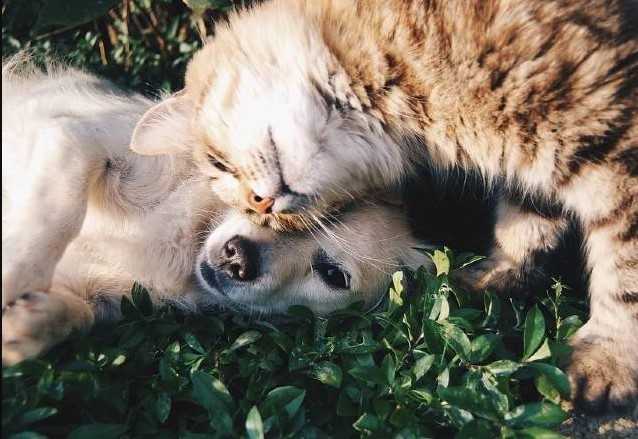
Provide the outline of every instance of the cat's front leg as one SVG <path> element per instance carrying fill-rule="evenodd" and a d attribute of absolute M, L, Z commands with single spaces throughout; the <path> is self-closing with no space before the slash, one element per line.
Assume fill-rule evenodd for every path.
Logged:
<path fill-rule="evenodd" d="M 89 304 L 71 293 L 53 290 L 46 293 L 42 292 L 32 292 L 24 293 L 4 307 L 2 315 L 2 365 L 12 365 L 27 359 L 34 358 L 44 353 L 52 347 L 65 339 L 74 330 L 87 330 L 93 325 L 94 314 Z"/>
<path fill-rule="evenodd" d="M 556 247 L 568 226 L 568 220 L 560 215 L 542 215 L 526 206 L 501 198 L 498 203 L 493 246 L 487 258 L 466 268 L 453 273 L 453 282 L 470 291 L 483 291 L 488 289 L 497 293 L 512 294 L 526 293 L 529 287 L 545 277 L 538 263 L 539 258 Z"/>
<path fill-rule="evenodd" d="M 637 231 L 638 205 L 634 197 L 628 208 L 621 210 L 612 210 L 607 217 L 586 223 L 587 260 L 590 270 L 590 319 L 574 336 L 571 342 L 573 350 L 568 370 L 572 385 L 572 392 L 577 408 L 596 413 L 611 409 L 627 408 L 638 411 L 638 235 Z"/>

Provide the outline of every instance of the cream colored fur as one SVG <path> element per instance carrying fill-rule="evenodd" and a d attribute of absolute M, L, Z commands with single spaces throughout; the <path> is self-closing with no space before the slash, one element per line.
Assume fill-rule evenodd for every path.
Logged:
<path fill-rule="evenodd" d="M 2 353 L 3 363 L 12 364 L 40 354 L 69 335 L 72 330 L 88 330 L 95 321 L 118 318 L 121 295 L 128 293 L 136 280 L 149 289 L 154 303 L 170 302 L 192 312 L 220 305 L 259 315 L 285 312 L 289 305 L 302 304 L 323 314 L 361 299 L 370 307 L 383 295 L 391 273 L 403 266 L 419 267 L 426 257 L 411 248 L 419 244 L 412 236 L 399 210 L 382 204 L 362 204 L 334 223 L 302 235 L 280 235 L 251 223 L 237 213 L 232 213 L 211 193 L 209 180 L 197 172 L 188 154 L 178 153 L 157 157 L 142 157 L 128 150 L 129 138 L 138 119 L 153 103 L 137 95 L 125 95 L 106 82 L 75 70 L 51 66 L 45 74 L 34 68 L 24 54 L 3 65 L 2 126 Z M 219 290 L 196 280 L 195 270 L 205 258 L 222 279 L 225 273 L 216 256 L 225 242 L 237 235 L 255 242 L 260 263 L 260 276 L 250 282 L 228 282 Z M 337 290 L 321 279 L 313 266 L 319 253 L 347 271 L 352 283 L 349 290 Z M 170 143 L 169 131 L 160 131 L 156 141 Z"/>

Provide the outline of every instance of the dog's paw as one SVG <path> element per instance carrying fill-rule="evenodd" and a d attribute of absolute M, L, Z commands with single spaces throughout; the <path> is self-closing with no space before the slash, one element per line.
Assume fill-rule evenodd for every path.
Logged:
<path fill-rule="evenodd" d="M 587 413 L 598 414 L 613 411 L 635 410 L 638 400 L 638 364 L 626 356 L 618 353 L 624 350 L 619 349 L 618 342 L 610 339 L 599 339 L 581 340 L 577 339 L 571 343 L 573 348 L 568 369 L 568 373 L 572 388 L 572 398 L 576 409 Z"/>
<path fill-rule="evenodd" d="M 65 310 L 64 302 L 44 292 L 29 292 L 21 294 L 15 301 L 10 302 L 3 308 L 2 321 L 2 365 L 12 365 L 27 359 L 35 358 L 50 348 L 54 344 L 68 335 L 69 330 L 64 318 Z"/>

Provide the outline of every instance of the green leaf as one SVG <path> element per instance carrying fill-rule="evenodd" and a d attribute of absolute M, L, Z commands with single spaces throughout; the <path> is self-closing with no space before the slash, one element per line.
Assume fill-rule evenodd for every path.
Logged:
<path fill-rule="evenodd" d="M 442 326 L 438 323 L 425 317 L 423 321 L 423 336 L 426 344 L 429 349 L 432 353 L 442 353 L 444 348 L 444 342 L 442 336 L 443 331 Z"/>
<path fill-rule="evenodd" d="M 430 256 L 436 268 L 437 273 L 437 277 L 444 274 L 448 274 L 450 269 L 450 261 L 447 255 L 443 252 L 439 250 L 435 250 Z"/>
<path fill-rule="evenodd" d="M 195 371 L 190 378 L 193 386 L 192 397 L 194 400 L 208 411 L 211 418 L 211 425 L 215 425 L 218 430 L 223 433 L 228 434 L 232 431 L 232 420 L 230 413 L 233 407 L 233 402 L 224 385 L 218 380 L 205 372 L 199 371 Z"/>
<path fill-rule="evenodd" d="M 119 439 L 128 429 L 127 425 L 118 424 L 94 423 L 94 424 L 83 425 L 76 428 L 69 434 L 68 439 Z"/>
<path fill-rule="evenodd" d="M 540 346 L 545 336 L 545 321 L 542 313 L 538 307 L 538 305 L 534 305 L 530 311 L 528 312 L 525 320 L 524 337 L 524 347 L 523 358 L 529 358 Z"/>
<path fill-rule="evenodd" d="M 403 291 L 403 283 L 404 273 L 401 271 L 397 271 L 392 275 L 393 287 L 390 288 L 389 293 L 389 307 L 388 312 L 392 313 L 398 309 L 403 305 L 403 301 L 402 297 Z"/>
<path fill-rule="evenodd" d="M 170 413 L 172 404 L 171 397 L 167 393 L 163 392 L 159 394 L 157 399 L 155 403 L 155 413 L 160 423 L 163 423 L 167 420 Z"/>
<path fill-rule="evenodd" d="M 425 355 L 416 360 L 415 364 L 412 368 L 412 373 L 414 377 L 414 381 L 417 382 L 429 371 L 435 359 L 435 354 L 428 354 L 430 355 Z"/>
<path fill-rule="evenodd" d="M 448 319 L 450 311 L 450 306 L 447 298 L 441 295 L 440 300 L 440 310 L 438 315 L 436 319 L 437 322 L 443 322 Z"/>
<path fill-rule="evenodd" d="M 455 259 L 455 269 L 462 269 L 477 262 L 481 260 L 486 259 L 485 256 L 481 256 L 468 253 L 460 253 Z"/>
<path fill-rule="evenodd" d="M 263 335 L 258 331 L 250 330 L 243 333 L 239 336 L 237 338 L 230 347 L 228 351 L 233 351 L 238 349 L 242 347 L 253 343 L 260 339 Z"/>
<path fill-rule="evenodd" d="M 481 384 L 485 391 L 488 395 L 490 399 L 492 404 L 501 415 L 509 411 L 509 400 L 507 395 L 499 388 L 499 384 L 498 379 L 489 373 L 483 373 L 481 377 Z"/>
<path fill-rule="evenodd" d="M 372 402 L 376 415 L 382 420 L 385 420 L 390 414 L 394 408 L 395 405 L 389 401 L 384 399 L 374 399 Z"/>
<path fill-rule="evenodd" d="M 440 388 L 444 388 L 448 387 L 450 378 L 450 369 L 451 368 L 447 367 L 441 371 L 437 377 L 437 386 Z"/>
<path fill-rule="evenodd" d="M 404 275 L 403 271 L 396 271 L 392 276 L 392 280 L 393 288 L 400 297 L 403 293 L 404 289 L 403 285 Z"/>
<path fill-rule="evenodd" d="M 546 402 L 539 402 L 522 405 L 517 407 L 505 415 L 504 419 L 509 426 L 513 428 L 534 427 L 539 427 L 550 428 L 558 426 L 570 416 L 558 406 L 552 403 Z"/>
<path fill-rule="evenodd" d="M 486 366 L 486 368 L 494 375 L 498 377 L 508 377 L 522 367 L 524 366 L 514 361 L 508 360 L 498 360 Z"/>
<path fill-rule="evenodd" d="M 434 396 L 429 390 L 421 388 L 417 388 L 419 389 L 414 389 L 409 391 L 408 395 L 417 402 L 429 405 L 434 400 Z"/>
<path fill-rule="evenodd" d="M 33 409 L 22 414 L 19 422 L 23 425 L 28 425 L 42 420 L 57 414 L 58 410 L 52 407 L 43 407 L 39 408 Z"/>
<path fill-rule="evenodd" d="M 476 415 L 492 420 L 498 420 L 498 414 L 491 402 L 490 398 L 486 395 L 475 391 L 466 387 L 459 387 L 450 387 L 438 389 L 438 393 L 441 399 L 456 407 L 470 412 Z"/>
<path fill-rule="evenodd" d="M 113 360 L 111 364 L 116 367 L 121 365 L 125 363 L 127 358 L 126 355 L 122 354 L 118 354 Z"/>
<path fill-rule="evenodd" d="M 258 409 L 256 406 L 253 406 L 249 412 L 247 416 L 245 425 L 246 431 L 246 435 L 248 439 L 264 439 L 264 429 L 262 419 Z"/>
<path fill-rule="evenodd" d="M 581 327 L 582 327 L 583 323 L 579 316 L 575 315 L 572 315 L 560 321 L 557 329 L 556 338 L 559 340 L 564 340 L 570 337 Z"/>
<path fill-rule="evenodd" d="M 536 389 L 542 395 L 548 400 L 556 404 L 560 403 L 560 394 L 550 381 L 546 376 L 541 374 L 535 377 L 534 381 Z"/>
<path fill-rule="evenodd" d="M 177 361 L 179 357 L 181 351 L 181 347 L 180 342 L 176 340 L 168 346 L 167 347 L 164 354 L 167 359 L 173 362 Z"/>
<path fill-rule="evenodd" d="M 196 337 L 196 336 L 189 332 L 188 332 L 183 335 L 184 340 L 188 346 L 196 352 L 200 354 L 206 354 L 206 351 Z"/>
<path fill-rule="evenodd" d="M 484 307 L 486 315 L 481 325 L 481 326 L 486 327 L 491 327 L 495 326 L 500 318 L 501 314 L 501 304 L 500 300 L 497 295 L 487 290 L 484 296 Z"/>
<path fill-rule="evenodd" d="M 546 337 L 543 344 L 525 361 L 530 362 L 550 358 L 552 354 L 549 345 L 549 341 Z"/>
<path fill-rule="evenodd" d="M 203 15 L 206 10 L 224 10 L 230 8 L 233 4 L 231 0 L 183 0 L 186 5 L 193 10 L 193 14 L 198 17 Z"/>
<path fill-rule="evenodd" d="M 25 431 L 19 433 L 8 436 L 8 439 L 47 439 L 47 437 L 38 433 L 31 431 Z"/>
<path fill-rule="evenodd" d="M 481 419 L 474 419 L 464 425 L 454 438 L 457 439 L 493 439 L 497 437 L 495 433 L 494 429 L 489 422 Z"/>
<path fill-rule="evenodd" d="M 382 362 L 381 369 L 385 376 L 387 385 L 392 385 L 394 381 L 396 370 L 396 365 L 394 360 L 391 354 L 387 354 L 384 358 Z"/>
<path fill-rule="evenodd" d="M 531 363 L 526 366 L 532 369 L 543 375 L 547 378 L 560 394 L 563 398 L 569 398 L 571 391 L 570 383 L 566 374 L 558 368 L 552 365 L 545 363 Z"/>
<path fill-rule="evenodd" d="M 387 375 L 380 368 L 374 367 L 364 367 L 358 366 L 348 370 L 348 374 L 349 374 L 358 380 L 372 384 L 387 385 Z"/>
<path fill-rule="evenodd" d="M 371 431 L 373 432 L 379 430 L 383 425 L 382 421 L 374 415 L 369 413 L 364 413 L 352 426 L 358 431 Z"/>
<path fill-rule="evenodd" d="M 263 413 L 266 418 L 273 416 L 279 416 L 282 412 L 286 413 L 289 419 L 293 418 L 300 408 L 305 397 L 306 391 L 302 389 L 292 386 L 281 386 L 270 391 L 267 395 L 261 407 L 261 413 Z"/>
<path fill-rule="evenodd" d="M 337 388 L 341 387 L 342 377 L 342 371 L 340 367 L 334 363 L 328 361 L 324 361 L 313 366 L 312 372 L 312 376 L 316 379 L 324 384 Z"/>
<path fill-rule="evenodd" d="M 315 320 L 315 316 L 311 309 L 305 306 L 299 305 L 292 305 L 287 309 L 287 313 L 292 316 L 300 318 L 309 322 L 313 322 Z"/>
<path fill-rule="evenodd" d="M 46 0 L 39 13 L 35 28 L 41 30 L 53 26 L 57 26 L 72 27 L 81 25 L 103 15 L 118 3 L 118 0 L 94 0 L 90 1 L 80 0 Z"/>
<path fill-rule="evenodd" d="M 442 337 L 464 361 L 469 361 L 472 350 L 470 341 L 466 334 L 461 329 L 454 325 L 445 322 L 442 326 Z"/>
<path fill-rule="evenodd" d="M 480 363 L 487 359 L 494 350 L 498 343 L 500 339 L 498 336 L 491 334 L 485 334 L 487 335 L 482 335 L 474 339 L 471 343 L 471 351 L 470 358 L 472 363 Z"/>
<path fill-rule="evenodd" d="M 526 429 L 516 430 L 516 438 L 519 439 L 566 439 L 566 437 L 554 431 L 538 427 L 531 427 Z"/>
<path fill-rule="evenodd" d="M 137 283 L 136 282 L 133 286 L 131 293 L 132 299 L 135 306 L 144 316 L 148 316 L 152 315 L 153 311 L 153 305 L 150 296 L 148 292 L 144 287 Z"/>
<path fill-rule="evenodd" d="M 137 318 L 140 314 L 131 301 L 126 295 L 122 295 L 120 303 L 120 309 L 123 317 L 128 318 Z"/>
<path fill-rule="evenodd" d="M 452 425 L 458 429 L 462 428 L 466 424 L 474 420 L 474 416 L 468 411 L 462 409 L 455 406 L 446 405 L 443 408 L 444 413 L 449 420 Z"/>
<path fill-rule="evenodd" d="M 399 404 L 391 415 L 389 419 L 390 424 L 397 428 L 401 428 L 416 424 L 418 420 L 413 410 L 405 406 L 400 405 Z"/>

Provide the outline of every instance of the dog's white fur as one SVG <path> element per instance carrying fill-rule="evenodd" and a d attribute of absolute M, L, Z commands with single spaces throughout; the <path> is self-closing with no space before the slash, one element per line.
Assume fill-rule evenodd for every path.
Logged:
<path fill-rule="evenodd" d="M 154 103 L 138 95 L 126 95 L 107 82 L 75 70 L 50 65 L 46 74 L 33 67 L 24 53 L 3 64 L 2 81 L 2 339 L 3 363 L 10 364 L 38 355 L 67 336 L 73 329 L 89 329 L 97 319 L 117 318 L 120 299 L 136 281 L 148 288 L 154 301 L 170 301 L 192 311 L 218 303 L 253 313 L 281 313 L 291 304 L 303 304 L 322 314 L 360 300 L 371 306 L 383 293 L 390 273 L 404 265 L 415 267 L 425 262 L 425 257 L 411 248 L 421 244 L 413 238 L 399 210 L 380 204 L 361 204 L 332 223 L 304 234 L 282 235 L 255 225 L 238 213 L 231 212 L 211 193 L 209 179 L 197 172 L 188 152 L 180 152 L 154 157 L 143 157 L 127 149 L 136 120 Z M 226 280 L 217 260 L 226 242 L 237 235 L 256 244 L 261 274 L 249 283 Z M 318 253 L 349 274 L 351 285 L 349 290 L 331 287 L 315 272 Z M 203 262 L 209 263 L 217 272 L 221 287 L 213 288 L 193 271 Z M 155 141 L 171 143 L 166 130 Z"/>

